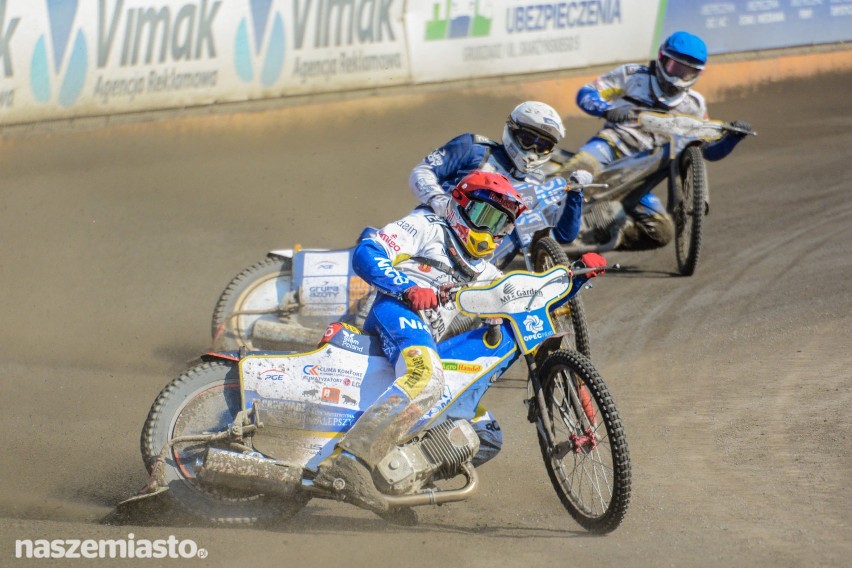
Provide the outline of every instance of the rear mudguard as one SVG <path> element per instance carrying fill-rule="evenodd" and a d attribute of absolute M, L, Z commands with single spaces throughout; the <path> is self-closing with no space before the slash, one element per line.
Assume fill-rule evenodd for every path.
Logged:
<path fill-rule="evenodd" d="M 240 359 L 240 353 L 235 351 L 231 352 L 222 352 L 208 351 L 187 362 L 187 369 L 203 363 L 215 361 L 227 361 L 233 363 L 238 363 Z"/>

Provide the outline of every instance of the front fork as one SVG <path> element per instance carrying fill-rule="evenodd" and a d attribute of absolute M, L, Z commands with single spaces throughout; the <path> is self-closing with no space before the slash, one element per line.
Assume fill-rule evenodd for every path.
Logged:
<path fill-rule="evenodd" d="M 532 423 L 536 424 L 541 436 L 545 439 L 551 456 L 557 459 L 561 459 L 570 452 L 579 453 L 588 453 L 597 447 L 598 441 L 596 430 L 597 414 L 586 385 L 582 384 L 578 385 L 577 394 L 572 391 L 568 394 L 573 400 L 568 404 L 578 403 L 589 422 L 590 427 L 572 432 L 566 441 L 558 442 L 551 434 L 554 430 L 549 414 L 545 411 L 547 407 L 544 390 L 538 372 L 537 364 L 532 354 L 525 355 L 529 370 L 529 380 L 533 390 L 533 396 L 525 401 L 528 406 L 528 412 L 527 419 Z"/>
<path fill-rule="evenodd" d="M 548 448 L 554 448 L 557 442 L 552 438 L 551 433 L 553 429 L 548 413 L 544 411 L 547 407 L 542 384 L 538 372 L 537 364 L 534 356 L 528 353 L 525 356 L 529 371 L 529 380 L 533 390 L 532 397 L 525 401 L 528 406 L 528 413 L 527 418 L 531 423 L 535 423 L 540 430 L 543 429 L 540 433 L 546 440 Z M 540 423 L 536 420 L 540 417 Z"/>

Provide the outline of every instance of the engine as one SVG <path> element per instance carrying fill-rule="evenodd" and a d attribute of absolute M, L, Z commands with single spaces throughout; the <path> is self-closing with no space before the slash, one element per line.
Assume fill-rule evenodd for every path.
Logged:
<path fill-rule="evenodd" d="M 409 494 L 419 491 L 425 483 L 434 480 L 449 479 L 461 473 L 461 465 L 468 461 L 479 450 L 479 438 L 470 423 L 464 420 L 450 421 L 448 420 L 431 429 L 421 436 L 393 450 L 377 465 L 375 478 L 380 489 L 389 494 Z"/>

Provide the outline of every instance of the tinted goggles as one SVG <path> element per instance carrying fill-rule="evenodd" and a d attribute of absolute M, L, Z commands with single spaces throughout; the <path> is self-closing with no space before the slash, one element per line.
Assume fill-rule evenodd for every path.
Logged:
<path fill-rule="evenodd" d="M 701 69 L 689 65 L 668 57 L 663 56 L 661 63 L 666 74 L 687 81 L 691 81 L 697 78 L 701 74 Z"/>
<path fill-rule="evenodd" d="M 499 237 L 504 235 L 511 230 L 513 223 L 513 219 L 505 212 L 487 202 L 471 200 L 464 209 L 465 214 L 472 225 L 481 230 L 489 232 L 492 236 Z"/>
<path fill-rule="evenodd" d="M 536 131 L 526 127 L 511 123 L 510 128 L 515 139 L 522 148 L 526 150 L 533 150 L 540 154 L 548 154 L 552 151 L 556 144 L 555 140 Z"/>

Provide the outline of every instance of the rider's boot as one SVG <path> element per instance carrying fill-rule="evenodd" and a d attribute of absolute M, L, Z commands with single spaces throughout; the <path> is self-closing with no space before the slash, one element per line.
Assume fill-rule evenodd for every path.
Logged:
<path fill-rule="evenodd" d="M 628 216 L 628 223 L 622 227 L 622 235 L 621 248 L 632 250 L 643 250 L 659 248 L 671 242 L 675 235 L 675 226 L 672 218 L 658 198 L 652 194 L 646 194 L 636 206 L 630 209 Z"/>
<path fill-rule="evenodd" d="M 381 515 L 388 512 L 388 504 L 376 487 L 370 469 L 354 455 L 338 448 L 331 456 L 319 464 L 318 472 L 314 479 L 314 483 L 330 491 L 345 501 Z"/>

